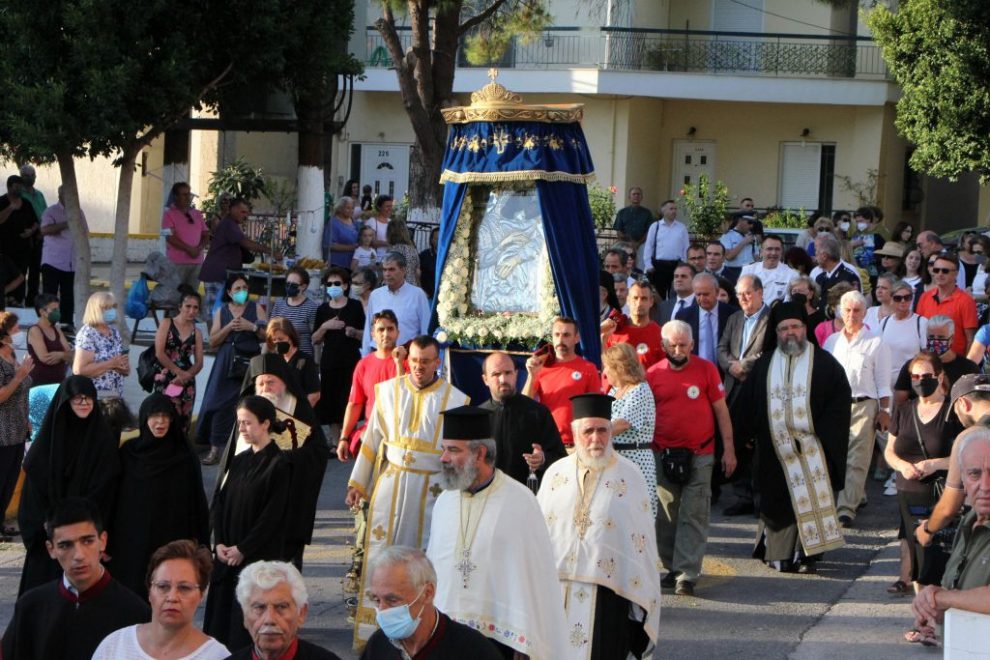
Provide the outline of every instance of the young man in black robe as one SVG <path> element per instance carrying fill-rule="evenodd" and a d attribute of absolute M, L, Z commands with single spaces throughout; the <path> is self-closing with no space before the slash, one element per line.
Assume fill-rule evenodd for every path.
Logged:
<path fill-rule="evenodd" d="M 809 520 L 821 522 L 819 548 L 836 547 L 842 543 L 841 532 L 837 535 L 828 520 L 835 517 L 834 496 L 844 485 L 850 411 L 851 389 L 843 368 L 831 354 L 807 341 L 807 315 L 803 301 L 776 304 L 772 309 L 763 352 L 746 379 L 732 407 L 733 422 L 740 437 L 756 437 L 754 484 L 760 494 L 758 511 L 761 522 L 754 555 L 780 571 L 812 570 L 822 551 L 805 552 L 810 547 L 815 547 L 810 537 L 805 541 L 799 532 L 790 486 L 775 445 L 774 430 L 769 414 L 768 386 L 773 385 L 778 398 L 784 406 L 793 406 L 776 428 L 791 439 L 799 461 L 822 465 L 829 475 L 822 487 L 830 486 L 832 493 L 831 502 L 821 502 L 816 496 L 815 515 L 809 514 L 802 518 L 802 529 Z M 775 356 L 778 364 L 787 364 L 793 389 L 785 391 L 774 380 Z M 799 422 L 810 418 L 812 432 L 802 443 Z M 812 444 L 820 446 L 822 452 L 808 452 Z M 807 357 L 810 369 L 799 368 Z M 793 401 L 799 397 L 803 403 L 799 406 Z"/>
<path fill-rule="evenodd" d="M 531 472 L 538 477 L 555 461 L 567 455 L 554 419 L 546 406 L 528 397 L 520 395 L 517 390 L 517 367 L 508 354 L 496 351 L 489 355 L 484 362 L 482 376 L 491 393 L 491 399 L 479 406 L 492 412 L 491 426 L 492 435 L 496 443 L 496 467 L 514 479 L 525 485 Z"/>
<path fill-rule="evenodd" d="M 370 598 L 377 611 L 376 617 L 380 628 L 372 634 L 361 655 L 361 660 L 401 660 L 406 657 L 422 660 L 445 660 L 454 658 L 476 660 L 501 660 L 502 656 L 491 641 L 479 632 L 452 619 L 438 610 L 433 603 L 437 578 L 432 564 L 422 551 L 404 546 L 389 546 L 378 552 L 369 562 Z"/>
<path fill-rule="evenodd" d="M 46 544 L 51 557 L 57 560 L 64 572 L 61 578 L 30 590 L 17 600 L 14 614 L 2 639 L 2 657 L 6 660 L 89 660 L 104 637 L 119 629 L 151 620 L 149 605 L 111 577 L 100 563 L 101 554 L 106 550 L 107 534 L 103 529 L 99 511 L 93 503 L 82 498 L 67 498 L 60 503 L 47 523 L 49 539 Z"/>

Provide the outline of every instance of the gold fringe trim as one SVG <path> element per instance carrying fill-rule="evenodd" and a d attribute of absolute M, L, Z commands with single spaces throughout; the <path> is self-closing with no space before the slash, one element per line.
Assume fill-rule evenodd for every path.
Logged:
<path fill-rule="evenodd" d="M 535 170 L 495 172 L 465 172 L 461 173 L 445 170 L 440 177 L 440 184 L 448 182 L 459 183 L 488 183 L 543 180 L 553 182 L 566 182 L 588 184 L 595 180 L 594 172 L 587 174 L 573 174 L 555 171 Z"/>

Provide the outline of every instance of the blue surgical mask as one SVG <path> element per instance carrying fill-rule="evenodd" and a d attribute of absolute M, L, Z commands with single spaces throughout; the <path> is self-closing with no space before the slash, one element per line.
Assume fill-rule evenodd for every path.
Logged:
<path fill-rule="evenodd" d="M 420 598 L 425 590 L 425 584 L 420 593 L 411 603 L 382 610 L 376 608 L 376 620 L 379 627 L 390 640 L 402 640 L 411 637 L 420 623 L 422 608 L 419 616 L 413 618 L 410 611 L 410 606 Z"/>
<path fill-rule="evenodd" d="M 328 296 L 335 299 L 341 297 L 343 294 L 343 289 L 340 285 L 335 285 L 326 287 L 326 292 Z"/>
<path fill-rule="evenodd" d="M 244 290 L 240 290 L 231 294 L 231 298 L 234 303 L 239 305 L 243 304 L 247 301 L 248 297 L 248 291 Z"/>
<path fill-rule="evenodd" d="M 115 322 L 117 318 L 117 310 L 114 308 L 103 311 L 103 319 L 105 323 L 109 324 Z"/>

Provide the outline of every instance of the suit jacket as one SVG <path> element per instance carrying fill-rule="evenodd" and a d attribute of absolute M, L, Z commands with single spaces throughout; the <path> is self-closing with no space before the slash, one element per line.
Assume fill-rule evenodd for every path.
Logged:
<path fill-rule="evenodd" d="M 673 319 L 673 313 L 678 300 L 676 296 L 671 296 L 668 299 L 661 301 L 657 309 L 658 311 L 656 318 L 654 320 L 661 326 L 668 321 Z M 692 296 L 691 302 L 682 308 L 682 312 L 695 305 L 693 297 Z"/>
<path fill-rule="evenodd" d="M 734 286 L 736 283 L 741 273 L 741 267 L 732 267 L 723 265 L 722 269 L 718 273 L 706 269 L 705 271 L 727 281 Z"/>
<path fill-rule="evenodd" d="M 700 344 L 699 325 L 699 318 L 700 308 L 696 303 L 691 306 L 681 310 L 678 314 L 676 318 L 686 322 L 691 326 L 694 345 L 692 353 L 697 356 Z M 716 344 L 715 351 L 717 356 L 717 346 L 725 332 L 728 320 L 736 309 L 732 306 L 718 300 L 716 309 L 717 321 L 717 335 L 714 339 Z"/>
<path fill-rule="evenodd" d="M 758 319 L 750 335 L 749 340 L 746 346 L 741 346 L 745 319 L 745 313 L 741 310 L 734 313 L 728 319 L 725 330 L 719 342 L 717 350 L 719 366 L 723 372 L 727 403 L 731 404 L 740 381 L 729 373 L 729 367 L 730 361 L 735 360 L 741 362 L 748 371 L 762 354 L 765 335 L 769 321 L 769 309 L 765 304 L 758 314 Z"/>

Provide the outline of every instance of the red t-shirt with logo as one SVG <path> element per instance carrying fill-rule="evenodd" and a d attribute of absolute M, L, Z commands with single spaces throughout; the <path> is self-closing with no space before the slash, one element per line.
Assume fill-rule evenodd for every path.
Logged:
<path fill-rule="evenodd" d="M 621 330 L 617 330 L 610 335 L 606 342 L 606 348 L 610 347 L 619 343 L 626 343 L 631 345 L 636 351 L 640 363 L 647 369 L 665 357 L 662 346 L 661 327 L 655 322 L 651 321 L 646 326 L 638 327 L 627 323 Z"/>
<path fill-rule="evenodd" d="M 713 363 L 692 355 L 688 363 L 681 370 L 673 370 L 666 358 L 651 367 L 647 372 L 646 380 L 652 390 L 656 403 L 656 419 L 653 447 L 658 450 L 671 447 L 687 447 L 700 456 L 714 453 L 715 422 L 712 404 L 725 396 L 723 385 L 717 369 Z"/>
<path fill-rule="evenodd" d="M 550 411 L 555 421 L 562 440 L 565 445 L 573 445 L 573 439 L 571 430 L 572 408 L 570 397 L 580 394 L 591 393 L 600 393 L 601 385 L 599 373 L 594 364 L 581 357 L 565 362 L 556 362 L 549 366 L 544 366 L 535 377 L 534 394 Z"/>
<path fill-rule="evenodd" d="M 352 385 L 348 398 L 348 402 L 364 406 L 363 420 L 369 420 L 375 405 L 375 386 L 379 383 L 394 378 L 397 374 L 395 362 L 391 357 L 384 359 L 379 358 L 373 352 L 359 360 L 352 375 Z M 356 451 L 365 425 L 358 424 L 350 437 L 350 448 L 352 452 Z"/>

